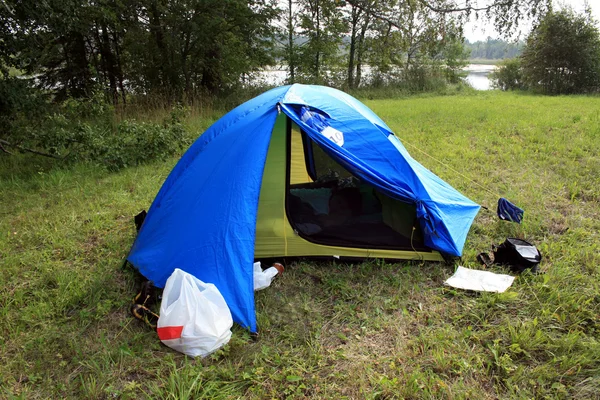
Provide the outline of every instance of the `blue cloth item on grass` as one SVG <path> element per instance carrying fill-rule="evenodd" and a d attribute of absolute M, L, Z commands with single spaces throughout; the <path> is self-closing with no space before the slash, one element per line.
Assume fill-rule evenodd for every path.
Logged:
<path fill-rule="evenodd" d="M 505 198 L 500 198 L 498 201 L 497 210 L 497 214 L 500 219 L 508 221 L 515 222 L 520 224 L 524 215 L 524 210 L 513 204 Z"/>

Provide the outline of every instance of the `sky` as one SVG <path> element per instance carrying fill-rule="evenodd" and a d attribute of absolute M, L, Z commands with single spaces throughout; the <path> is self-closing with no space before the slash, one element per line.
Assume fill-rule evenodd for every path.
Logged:
<path fill-rule="evenodd" d="M 465 27 L 465 36 L 470 42 L 479 41 L 485 41 L 487 37 L 498 38 L 498 34 L 494 30 L 489 24 L 481 21 L 477 21 L 473 18 Z M 559 9 L 561 5 L 569 5 L 577 12 L 582 12 L 585 7 L 586 0 L 557 0 L 553 0 L 554 7 Z M 597 21 L 600 21 L 600 0 L 587 0 L 587 2 L 592 10 L 593 15 Z M 531 28 L 531 23 L 524 22 L 519 28 L 521 31 L 521 39 L 525 39 Z M 478 0 L 482 4 L 487 2 L 486 0 Z"/>

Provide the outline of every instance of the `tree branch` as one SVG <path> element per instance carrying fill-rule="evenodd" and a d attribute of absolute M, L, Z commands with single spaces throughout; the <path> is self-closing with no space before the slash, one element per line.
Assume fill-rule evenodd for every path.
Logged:
<path fill-rule="evenodd" d="M 13 155 L 12 154 L 14 153 L 12 153 L 4 148 L 4 147 L 0 141 L 0 150 L 1 150 L 5 153 Z"/>
<path fill-rule="evenodd" d="M 47 153 L 38 151 L 33 149 L 27 148 L 17 144 L 13 144 L 5 140 L 1 139 L 0 140 L 0 147 L 5 153 L 13 154 L 9 152 L 2 146 L 4 145 L 14 147 L 19 149 L 20 150 L 47 157 L 61 160 L 65 159 L 62 157 Z"/>
<path fill-rule="evenodd" d="M 380 13 L 373 9 L 371 5 L 365 5 L 359 0 L 347 0 L 347 3 L 355 7 L 377 19 L 386 22 L 396 28 L 402 29 L 399 23 L 395 22 L 390 18 Z"/>
<path fill-rule="evenodd" d="M 467 12 L 471 12 L 488 11 L 494 8 L 510 6 L 514 4 L 514 1 L 509 0 L 503 1 L 495 1 L 488 5 L 483 7 L 474 7 L 470 5 L 467 5 L 463 7 L 435 7 L 431 5 L 428 1 L 424 0 L 418 0 L 422 5 L 434 12 L 439 13 L 446 13 Z"/>

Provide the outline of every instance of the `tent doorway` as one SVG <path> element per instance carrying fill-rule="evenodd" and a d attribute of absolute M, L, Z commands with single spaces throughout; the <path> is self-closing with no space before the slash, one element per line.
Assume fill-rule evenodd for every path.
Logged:
<path fill-rule="evenodd" d="M 429 249 L 424 245 L 414 206 L 388 197 L 358 179 L 331 158 L 292 121 L 281 113 L 277 118 L 270 141 L 260 193 L 255 244 L 255 258 L 311 256 L 344 256 L 365 258 L 372 257 L 395 259 L 414 259 L 441 260 L 440 254 Z"/>

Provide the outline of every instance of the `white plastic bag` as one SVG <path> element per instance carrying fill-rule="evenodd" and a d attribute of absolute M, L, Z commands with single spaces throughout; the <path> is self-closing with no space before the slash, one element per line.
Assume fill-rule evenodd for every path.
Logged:
<path fill-rule="evenodd" d="M 215 285 L 203 282 L 191 275 L 179 269 L 175 269 L 167 281 L 164 289 L 157 329 L 159 337 L 164 344 L 180 352 L 193 357 L 199 356 L 203 357 L 215 351 L 230 340 L 233 321 L 230 311 L 223 297 L 218 290 Z"/>
<path fill-rule="evenodd" d="M 255 262 L 253 265 L 253 269 L 254 291 L 262 290 L 269 287 L 273 279 L 279 272 L 275 267 L 271 267 L 263 271 L 260 262 Z"/>

